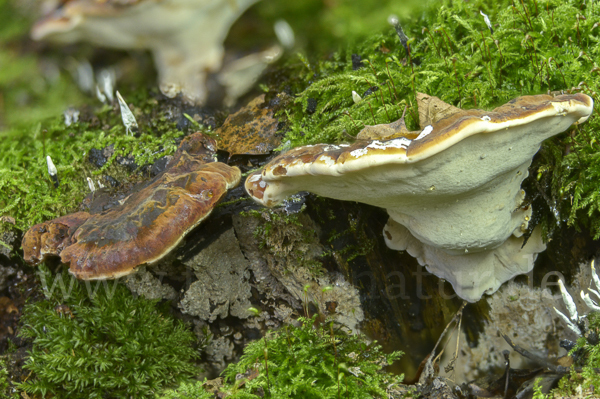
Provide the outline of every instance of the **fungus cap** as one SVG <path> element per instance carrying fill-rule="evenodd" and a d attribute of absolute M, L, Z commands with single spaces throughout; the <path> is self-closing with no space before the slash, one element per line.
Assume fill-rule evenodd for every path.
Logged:
<path fill-rule="evenodd" d="M 77 212 L 49 221 L 37 224 L 30 228 L 24 236 L 22 243 L 22 247 L 24 252 L 24 261 L 33 265 L 37 265 L 44 261 L 48 256 L 58 256 L 65 247 L 71 244 L 70 238 L 78 227 L 90 217 L 90 214 L 86 212 Z"/>
<path fill-rule="evenodd" d="M 35 40 L 51 40 L 66 43 L 84 41 L 102 46 L 120 49 L 149 49 L 153 54 L 159 77 L 160 90 L 167 96 L 174 97 L 180 92 L 190 101 L 201 103 L 206 99 L 205 80 L 208 72 L 214 72 L 221 66 L 223 51 L 222 44 L 232 23 L 251 5 L 258 0 L 64 0 L 50 5 L 44 17 L 37 21 L 31 31 L 31 37 Z"/>
<path fill-rule="evenodd" d="M 166 171 L 145 188 L 130 195 L 122 205 L 90 218 L 76 230 L 71 240 L 72 244 L 64 249 L 61 254 L 62 262 L 70 264 L 70 272 L 79 279 L 89 280 L 115 278 L 132 273 L 135 267 L 142 264 L 155 262 L 176 247 L 186 234 L 206 218 L 220 199 L 226 194 L 227 190 L 238 184 L 241 175 L 239 169 L 220 163 L 214 162 L 208 164 L 192 166 L 186 164 Z"/>
<path fill-rule="evenodd" d="M 331 145 L 321 144 L 296 148 L 275 158 L 260 171 L 249 175 L 244 186 L 254 200 L 266 206 L 275 206 L 288 196 L 299 191 L 308 191 L 331 198 L 361 202 L 387 209 L 391 222 L 407 229 L 407 234 L 392 234 L 397 228 L 386 227 L 386 241 L 389 247 L 405 249 L 418 247 L 408 243 L 414 238 L 429 256 L 416 256 L 432 273 L 449 280 L 459 295 L 470 301 L 477 301 L 482 294 L 494 292 L 506 277 L 528 272 L 533 266 L 534 255 L 508 267 L 512 271 L 497 279 L 490 277 L 473 282 L 447 270 L 457 263 L 472 264 L 479 269 L 471 272 L 479 275 L 496 276 L 499 265 L 492 261 L 493 256 L 482 257 L 481 264 L 469 261 L 477 253 L 489 252 L 494 255 L 511 236 L 520 237 L 528 224 L 532 208 L 523 205 L 524 193 L 519 185 L 527 175 L 529 166 L 542 141 L 567 129 L 574 123 L 584 123 L 593 110 L 593 100 L 585 94 L 554 96 L 543 95 L 520 97 L 492 111 L 458 109 L 449 115 L 422 128 L 416 137 L 408 134 L 388 140 L 359 140 L 352 144 Z M 534 238 L 529 244 L 539 252 L 543 244 Z M 512 245 L 511 250 L 520 251 L 518 245 Z M 519 258 L 518 254 L 503 259 Z"/>
<path fill-rule="evenodd" d="M 158 175 L 141 188 L 137 187 L 118 205 L 103 212 L 91 215 L 83 211 L 34 226 L 24 235 L 23 244 L 26 262 L 37 265 L 47 255 L 59 255 L 62 261 L 70 265 L 70 272 L 79 279 L 90 280 L 116 278 L 132 273 L 138 265 L 156 262 L 177 246 L 184 236 L 206 218 L 220 199 L 226 194 L 227 190 L 237 185 L 241 177 L 240 169 L 218 162 L 213 162 L 212 154 L 216 151 L 216 144 L 213 139 L 204 136 L 199 132 L 185 138 L 163 172 Z"/>

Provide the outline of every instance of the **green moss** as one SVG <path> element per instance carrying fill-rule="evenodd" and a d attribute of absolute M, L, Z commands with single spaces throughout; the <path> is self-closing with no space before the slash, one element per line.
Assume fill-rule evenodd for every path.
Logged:
<path fill-rule="evenodd" d="M 214 399 L 215 395 L 205 390 L 203 386 L 204 382 L 196 381 L 197 382 L 183 383 L 175 390 L 168 390 L 163 393 L 160 397 L 162 399 Z"/>
<path fill-rule="evenodd" d="M 8 399 L 15 398 L 18 396 L 12 393 L 12 388 L 10 383 L 8 379 L 9 374 L 7 369 L 5 360 L 0 358 L 0 399 Z"/>
<path fill-rule="evenodd" d="M 556 395 L 575 395 L 577 390 L 586 392 L 587 391 L 596 389 L 600 384 L 600 376 L 597 371 L 600 367 L 600 345 L 598 342 L 598 336 L 600 333 L 600 312 L 592 312 L 587 315 L 589 323 L 586 333 L 586 337 L 582 337 L 577 340 L 577 345 L 571 350 L 570 354 L 580 360 L 574 364 L 570 374 L 561 380 L 557 389 L 552 392 Z M 575 367 L 579 369 L 579 371 L 575 371 Z M 587 338 L 595 337 L 591 339 Z"/>
<path fill-rule="evenodd" d="M 394 30 L 390 28 L 387 33 L 378 34 L 320 60 L 299 57 L 303 65 L 296 74 L 307 86 L 287 112 L 290 123 L 290 130 L 284 141 L 286 147 L 323 142 L 349 141 L 367 124 L 388 123 L 399 118 L 404 108 L 408 106 L 406 122 L 409 128 L 418 129 L 416 91 L 440 97 L 444 101 L 463 108 L 492 108 L 519 96 L 554 91 L 583 92 L 599 100 L 600 70 L 596 61 L 600 55 L 600 27 L 596 23 L 600 17 L 600 6 L 580 0 L 564 1 L 557 0 L 489 3 L 480 0 L 471 2 L 432 2 L 419 17 L 402 19 L 402 26 L 408 37 L 409 52 L 402 46 Z M 564 223 L 578 227 L 590 227 L 595 238 L 600 238 L 600 155 L 600 119 L 594 115 L 586 124 L 572 127 L 569 132 L 544 143 L 540 159 L 536 166 L 547 189 L 550 216 L 542 221 L 545 232 L 551 234 L 554 228 Z M 352 65 L 352 54 L 361 55 L 363 67 L 355 70 Z M 494 31 L 492 35 L 479 11 L 489 15 Z M 350 94 L 354 90 L 364 98 L 356 105 Z M 371 87 L 378 87 L 371 95 L 365 95 Z"/>
<path fill-rule="evenodd" d="M 58 398 L 150 397 L 170 385 L 184 381 L 198 371 L 192 360 L 198 356 L 192 345 L 195 341 L 195 337 L 188 327 L 172 319 L 164 307 L 157 306 L 157 302 L 133 297 L 126 287 L 115 281 L 108 282 L 82 283 L 70 277 L 67 272 L 54 276 L 42 266 L 40 276 L 44 293 L 48 299 L 26 306 L 23 313 L 21 336 L 33 340 L 33 346 L 24 367 L 34 373 L 29 380 L 19 385 L 21 389 L 29 393 L 45 396 L 49 394 Z"/>
<path fill-rule="evenodd" d="M 315 325 L 315 319 L 300 318 L 300 327 L 287 326 L 277 331 L 269 333 L 267 337 L 251 343 L 245 349 L 240 361 L 229 365 L 223 373 L 226 384 L 220 391 L 228 393 L 230 398 L 256 398 L 263 397 L 282 398 L 363 398 L 370 397 L 381 398 L 388 397 L 387 391 L 401 383 L 404 376 L 395 376 L 382 372 L 385 366 L 392 363 L 402 355 L 399 351 L 385 356 L 377 342 L 370 343 L 361 335 L 350 335 L 334 327 L 331 322 Z M 193 386 L 188 384 L 176 391 L 170 391 L 162 398 L 208 398 L 201 384 L 197 383 Z M 237 379 L 238 374 L 245 377 L 241 380 Z"/>
<path fill-rule="evenodd" d="M 533 394 L 532 399 L 545 399 L 548 397 L 547 396 L 543 394 L 541 385 L 540 384 L 540 379 L 536 379 L 533 389 Z"/>
<path fill-rule="evenodd" d="M 32 225 L 76 210 L 79 203 L 89 192 L 86 177 L 101 181 L 101 175 L 107 174 L 119 180 L 126 179 L 131 172 L 117 166 L 116 159 L 133 154 L 137 165 L 143 166 L 176 150 L 176 138 L 184 134 L 162 116 L 155 116 L 148 104 L 154 100 L 147 92 L 139 101 L 133 111 L 140 124 L 140 137 L 127 136 L 118 111 L 107 105 L 98 109 L 90 122 L 75 123 L 66 128 L 62 116 L 44 120 L 33 127 L 16 127 L 0 133 L 0 151 L 3 155 L 0 161 L 0 214 L 14 217 L 17 229 L 26 230 Z M 114 154 L 98 171 L 86 160 L 91 149 L 102 149 L 114 144 Z M 55 188 L 47 172 L 46 155 L 50 155 L 58 171 L 60 186 Z M 0 229 L 7 226 L 3 224 Z"/>
<path fill-rule="evenodd" d="M 287 257 L 286 270 L 299 266 L 307 269 L 313 277 L 318 277 L 324 274 L 324 269 L 321 262 L 306 255 L 306 245 L 318 245 L 318 238 L 315 231 L 310 227 L 311 223 L 303 213 L 304 205 L 300 212 L 288 214 L 283 208 L 275 209 L 251 210 L 242 212 L 242 216 L 258 218 L 259 223 L 254 232 L 254 236 L 259 240 L 259 246 L 266 249 L 276 257 L 284 258 Z"/>

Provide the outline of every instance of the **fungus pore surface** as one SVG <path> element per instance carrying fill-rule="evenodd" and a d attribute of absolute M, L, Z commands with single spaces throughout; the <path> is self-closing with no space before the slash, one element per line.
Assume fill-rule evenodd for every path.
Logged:
<path fill-rule="evenodd" d="M 407 251 L 432 273 L 449 281 L 459 296 L 471 302 L 479 300 L 483 294 L 495 292 L 502 283 L 517 275 L 530 271 L 537 254 L 545 249 L 540 233 L 535 230 L 524 246 L 522 234 L 526 231 L 532 208 L 523 203 L 524 193 L 520 185 L 528 174 L 528 168 L 542 141 L 566 130 L 575 123 L 583 123 L 590 117 L 594 101 L 585 94 L 553 96 L 545 95 L 523 96 L 491 111 L 450 109 L 440 118 L 424 117 L 420 132 L 407 132 L 402 123 L 389 124 L 402 131 L 400 135 L 388 133 L 390 140 L 358 140 L 351 144 L 330 145 L 324 144 L 296 148 L 275 158 L 261 170 L 249 175 L 245 184 L 246 190 L 255 201 L 269 207 L 279 204 L 288 196 L 299 191 L 307 191 L 330 198 L 355 201 L 385 208 L 390 217 L 384 231 L 384 238 L 389 248 Z M 423 103 L 419 101 L 419 112 L 424 114 Z"/>

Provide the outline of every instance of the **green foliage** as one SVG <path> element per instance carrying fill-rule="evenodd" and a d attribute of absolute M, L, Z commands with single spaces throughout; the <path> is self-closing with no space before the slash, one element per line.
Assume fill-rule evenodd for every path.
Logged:
<path fill-rule="evenodd" d="M 214 399 L 215 396 L 207 391 L 203 387 L 203 382 L 197 381 L 192 383 L 182 383 L 177 389 L 165 391 L 160 397 L 162 399 Z"/>
<path fill-rule="evenodd" d="M 342 331 L 334 331 L 332 324 L 328 323 L 313 327 L 315 319 L 300 318 L 302 325 L 297 328 L 288 326 L 270 335 L 247 346 L 239 362 L 228 366 L 223 374 L 229 383 L 235 383 L 237 374 L 243 374 L 253 370 L 258 371 L 258 376 L 245 384 L 242 392 L 252 393 L 259 387 L 272 397 L 281 398 L 337 398 L 339 393 L 340 397 L 361 398 L 369 396 L 386 397 L 386 385 L 402 382 L 402 377 L 380 373 L 381 369 L 401 356 L 399 351 L 386 356 L 376 343 L 367 343 L 364 337 L 359 335 L 349 335 Z M 233 392 L 233 397 L 244 397 L 239 395 Z"/>
<path fill-rule="evenodd" d="M 363 335 L 351 335 L 339 330 L 335 330 L 330 322 L 315 327 L 315 316 L 311 319 L 300 318 L 301 327 L 286 326 L 278 331 L 269 333 L 267 337 L 249 344 L 245 349 L 239 362 L 228 366 L 223 373 L 226 385 L 220 390 L 229 394 L 231 399 L 260 398 L 259 393 L 264 391 L 264 397 L 279 398 L 301 398 L 305 399 L 318 398 L 387 398 L 387 389 L 401 383 L 403 377 L 392 375 L 382 372 L 382 368 L 401 357 L 400 351 L 385 355 L 376 343 L 368 343 Z M 169 391 L 163 398 L 206 398 L 201 382 L 194 385 L 187 384 L 175 391 Z M 239 375 L 246 376 L 241 380 L 235 377 Z"/>
<path fill-rule="evenodd" d="M 86 176 L 98 181 L 104 173 L 119 179 L 126 179 L 128 171 L 123 168 L 117 168 L 116 158 L 133 154 L 137 165 L 142 166 L 176 150 L 175 139 L 183 133 L 176 130 L 173 124 L 160 117 L 151 118 L 148 104 L 152 100 L 147 96 L 136 103 L 140 105 L 132 110 L 140 122 L 140 137 L 126 136 L 119 112 L 108 106 L 104 106 L 96 112 L 94 123 L 88 122 L 75 123 L 66 128 L 62 116 L 45 120 L 33 127 L 16 127 L 0 133 L 0 215 L 8 215 L 14 218 L 18 229 L 25 230 L 34 224 L 63 215 L 74 210 L 89 192 Z M 91 148 L 102 149 L 113 144 L 115 150 L 112 156 L 101 169 L 97 170 L 86 160 Z M 48 174 L 45 155 L 50 155 L 58 171 L 59 187 L 55 188 Z"/>
<path fill-rule="evenodd" d="M 577 341 L 575 347 L 571 350 L 569 354 L 578 360 L 571 369 L 570 374 L 561 379 L 558 388 L 552 391 L 555 397 L 560 397 L 564 395 L 571 397 L 589 397 L 584 393 L 594 391 L 600 384 L 600 375 L 596 372 L 600 367 L 600 345 L 597 341 L 598 334 L 600 333 L 600 312 L 592 312 L 587 315 L 589 323 L 585 336 L 596 335 L 591 341 L 581 336 Z"/>
<path fill-rule="evenodd" d="M 313 277 L 318 277 L 323 275 L 324 269 L 321 262 L 306 256 L 306 245 L 314 244 L 318 244 L 318 238 L 315 232 L 312 228 L 306 226 L 304 216 L 301 211 L 305 209 L 303 204 L 300 212 L 288 214 L 284 209 L 275 209 L 253 210 L 245 211 L 241 213 L 244 216 L 248 216 L 256 218 L 259 222 L 254 232 L 254 237 L 258 239 L 260 248 L 265 248 L 274 256 L 283 258 L 288 257 L 288 262 L 286 262 L 286 270 L 291 270 L 298 266 L 302 267 L 309 271 Z"/>
<path fill-rule="evenodd" d="M 542 392 L 542 388 L 540 384 L 540 380 L 536 378 L 533 389 L 533 394 L 532 399 L 546 399 L 548 395 L 544 395 Z"/>
<path fill-rule="evenodd" d="M 29 393 L 45 396 L 49 394 L 58 398 L 152 397 L 166 387 L 186 379 L 198 371 L 191 361 L 198 355 L 192 346 L 196 336 L 183 323 L 173 321 L 166 310 L 157 306 L 157 302 L 133 297 L 127 288 L 116 281 L 106 282 L 82 283 L 69 276 L 67 272 L 54 276 L 42 265 L 40 275 L 44 293 L 48 299 L 26 306 L 22 318 L 22 336 L 33 340 L 33 346 L 24 367 L 34 372 L 33 377 L 21 384 L 20 388 Z"/>
<path fill-rule="evenodd" d="M 12 394 L 11 391 L 12 390 L 11 385 L 8 380 L 9 374 L 7 369 L 5 360 L 0 358 L 0 399 L 10 399 L 17 396 Z"/>
<path fill-rule="evenodd" d="M 407 106 L 406 122 L 410 129 L 418 129 L 416 91 L 440 97 L 444 101 L 463 108 L 492 108 L 521 95 L 545 93 L 549 91 L 583 92 L 594 97 L 597 103 L 600 84 L 600 69 L 596 60 L 600 57 L 599 4 L 579 0 L 537 0 L 488 2 L 482 1 L 447 1 L 431 2 L 426 10 L 417 18 L 402 20 L 402 26 L 408 37 L 408 52 L 401 44 L 394 30 L 390 28 L 386 34 L 377 34 L 317 62 L 299 56 L 303 66 L 296 74 L 307 86 L 287 112 L 291 124 L 285 146 L 347 141 L 367 124 L 388 123 L 399 118 Z M 595 238 L 600 238 L 600 147 L 600 120 L 595 113 L 586 124 L 571 128 L 569 133 L 544 142 L 538 167 L 539 177 L 550 190 L 546 194 L 551 216 L 541 224 L 550 234 L 557 224 L 565 223 L 591 227 Z M 363 67 L 353 70 L 352 54 L 361 55 Z M 488 15 L 493 26 L 493 34 L 487 27 L 480 11 Z M 355 104 L 351 95 L 353 90 L 363 97 L 362 101 Z"/>

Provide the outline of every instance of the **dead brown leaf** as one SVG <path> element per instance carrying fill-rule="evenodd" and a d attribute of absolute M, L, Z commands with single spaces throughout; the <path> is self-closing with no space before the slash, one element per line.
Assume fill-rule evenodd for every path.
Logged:
<path fill-rule="evenodd" d="M 0 315 L 15 313 L 18 314 L 19 312 L 18 308 L 15 305 L 11 299 L 7 297 L 0 297 Z"/>
<path fill-rule="evenodd" d="M 0 222 L 10 223 L 11 224 L 15 225 L 16 222 L 14 218 L 10 216 L 5 215 L 0 217 Z"/>
<path fill-rule="evenodd" d="M 274 108 L 264 105 L 264 94 L 257 97 L 244 107 L 237 112 L 228 116 L 223 125 L 215 131 L 217 138 L 217 142 L 219 149 L 227 151 L 230 155 L 239 154 L 249 154 L 254 155 L 267 154 L 279 145 L 281 141 L 281 136 L 277 135 L 278 121 L 274 116 Z"/>
<path fill-rule="evenodd" d="M 401 118 L 389 124 L 367 125 L 360 131 L 356 137 L 359 140 L 388 140 L 400 137 L 405 137 L 412 140 L 418 136 L 420 132 L 418 131 L 412 132 L 407 129 L 405 122 L 405 118 L 406 108 L 405 108 Z"/>
<path fill-rule="evenodd" d="M 443 101 L 437 97 L 422 93 L 417 93 L 417 98 L 419 117 L 419 122 L 421 129 L 451 115 L 461 111 L 461 109 L 454 106 Z"/>

